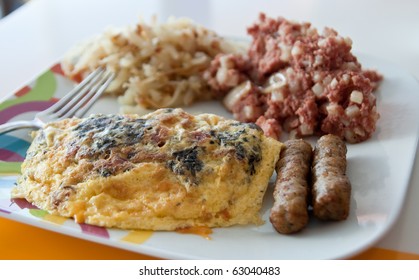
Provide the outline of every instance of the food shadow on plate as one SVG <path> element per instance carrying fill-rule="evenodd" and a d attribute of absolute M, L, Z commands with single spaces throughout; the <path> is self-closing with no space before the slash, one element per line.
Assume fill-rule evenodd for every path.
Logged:
<path fill-rule="evenodd" d="M 361 155 L 350 157 L 348 160 L 348 175 L 351 181 L 352 188 L 351 201 L 351 215 L 357 219 L 358 224 L 363 225 L 380 223 L 387 217 L 381 213 L 388 213 L 389 211 L 387 203 L 382 203 L 386 198 L 382 196 L 392 190 L 382 191 L 386 188 L 391 188 L 392 184 L 388 181 L 390 177 L 390 166 L 388 160 L 383 151 L 382 150 L 381 156 L 378 152 L 374 157 Z M 379 166 L 379 168 L 372 168 L 375 166 Z"/>
<path fill-rule="evenodd" d="M 412 131 L 408 121 L 412 116 L 412 104 L 406 101 L 406 99 L 401 97 L 400 88 L 400 80 L 396 78 L 386 76 L 375 93 L 377 100 L 377 110 L 380 115 L 380 117 L 377 122 L 377 127 L 371 138 L 364 143 L 372 141 L 381 141 L 390 140 L 392 141 L 405 138 L 411 136 L 413 132 Z M 411 119 L 412 122 L 418 122 L 414 120 Z"/>

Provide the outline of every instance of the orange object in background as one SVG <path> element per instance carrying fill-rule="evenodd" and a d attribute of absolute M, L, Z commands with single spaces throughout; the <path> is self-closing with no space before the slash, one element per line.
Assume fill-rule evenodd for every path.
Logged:
<path fill-rule="evenodd" d="M 132 252 L 72 237 L 9 220 L 4 218 L 0 218 L 0 246 L 1 250 L 0 259 L 7 260 L 79 260 L 87 259 L 92 260 L 110 260 L 114 259 L 123 260 L 134 260 L 157 259 L 153 257 Z"/>

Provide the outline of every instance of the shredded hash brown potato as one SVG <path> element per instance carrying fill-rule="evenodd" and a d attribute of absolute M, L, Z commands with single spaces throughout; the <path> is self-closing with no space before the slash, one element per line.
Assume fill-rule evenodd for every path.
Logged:
<path fill-rule="evenodd" d="M 166 107 L 178 107 L 192 104 L 194 101 L 211 99 L 211 90 L 202 77 L 202 72 L 208 68 L 212 59 L 219 53 L 239 53 L 245 51 L 239 45 L 229 42 L 219 36 L 214 32 L 196 24 L 189 19 L 181 18 L 169 18 L 166 23 L 160 24 L 154 19 L 151 24 L 147 24 L 141 20 L 137 25 L 118 29 L 108 29 L 103 33 L 75 47 L 66 54 L 62 62 L 62 69 L 67 76 L 76 81 L 80 81 L 91 72 L 99 66 L 104 66 L 109 70 L 116 72 L 117 76 L 108 89 L 109 93 L 120 95 L 119 100 L 122 106 L 122 112 L 129 113 L 137 112 L 140 106 L 149 109 L 154 109 Z"/>

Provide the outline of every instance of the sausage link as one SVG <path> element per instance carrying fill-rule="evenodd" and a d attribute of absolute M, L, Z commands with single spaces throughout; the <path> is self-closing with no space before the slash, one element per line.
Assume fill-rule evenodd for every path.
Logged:
<path fill-rule="evenodd" d="M 318 141 L 315 147 L 312 169 L 312 202 L 314 215 L 321 220 L 345 220 L 349 214 L 350 205 L 351 185 L 346 173 L 346 168 L 347 164 L 346 157 L 347 149 L 345 143 L 337 136 L 329 134 L 321 137 Z"/>
<path fill-rule="evenodd" d="M 274 198 L 274 204 L 270 213 L 270 221 L 275 229 L 280 233 L 287 234 L 297 232 L 303 229 L 308 222 L 308 202 L 309 186 L 307 181 L 311 166 L 312 152 L 312 148 L 310 144 L 305 141 L 301 140 L 289 140 L 285 142 L 285 148 L 281 151 L 281 155 L 276 167 L 277 177 L 273 194 Z"/>

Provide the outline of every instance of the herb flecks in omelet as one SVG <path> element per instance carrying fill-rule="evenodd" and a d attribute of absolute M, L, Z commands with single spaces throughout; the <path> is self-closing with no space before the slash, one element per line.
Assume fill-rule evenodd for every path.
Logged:
<path fill-rule="evenodd" d="M 50 124 L 34 134 L 34 139 L 22 168 L 22 175 L 17 186 L 13 191 L 13 197 L 22 197 L 51 213 L 74 218 L 78 222 L 84 222 L 101 226 L 138 229 L 169 230 L 192 226 L 218 227 L 262 222 L 259 212 L 264 194 L 278 158 L 281 144 L 275 140 L 266 138 L 258 126 L 225 119 L 215 115 L 207 114 L 193 116 L 180 109 L 162 109 L 141 117 L 136 115 L 93 115 L 84 119 L 68 119 Z"/>
<path fill-rule="evenodd" d="M 168 161 L 168 166 L 175 174 L 185 176 L 186 178 L 186 182 L 190 184 L 196 185 L 200 184 L 197 178 L 197 174 L 203 169 L 204 163 L 200 160 L 198 155 L 198 151 L 204 148 L 196 146 L 195 147 L 189 148 L 183 150 L 177 151 L 172 153 L 173 159 Z"/>

